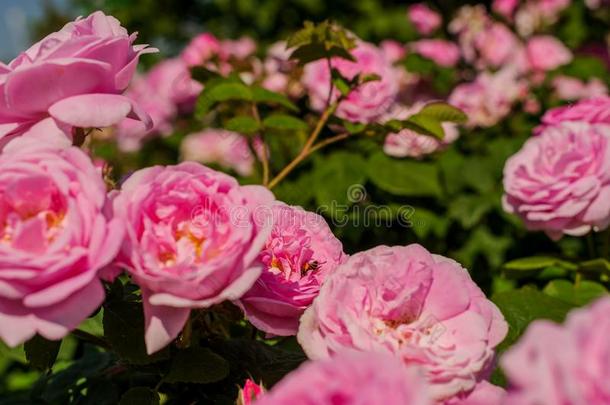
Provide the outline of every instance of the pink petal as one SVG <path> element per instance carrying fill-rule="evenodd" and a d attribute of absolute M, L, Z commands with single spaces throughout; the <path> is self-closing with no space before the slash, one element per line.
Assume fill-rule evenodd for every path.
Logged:
<path fill-rule="evenodd" d="M 190 312 L 190 308 L 177 308 L 165 306 L 150 305 L 148 298 L 149 293 L 143 291 L 143 301 L 145 320 L 145 339 L 148 354 L 152 354 L 162 349 L 174 340 L 178 335 L 184 326 L 189 316 Z"/>

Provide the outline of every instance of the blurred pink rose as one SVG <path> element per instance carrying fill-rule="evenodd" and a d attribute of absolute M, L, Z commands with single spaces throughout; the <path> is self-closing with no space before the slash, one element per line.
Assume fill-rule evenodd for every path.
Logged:
<path fill-rule="evenodd" d="M 153 126 L 149 129 L 139 121 L 127 118 L 116 127 L 116 138 L 121 149 L 127 151 L 135 151 L 139 149 L 143 140 L 156 134 L 169 135 L 173 129 L 172 122 L 178 113 L 188 113 L 193 109 L 196 98 L 202 89 L 202 85 L 191 78 L 188 68 L 180 58 L 174 58 L 165 60 L 156 65 L 144 76 L 137 76 L 125 94 L 137 102 L 140 107 L 151 117 Z"/>
<path fill-rule="evenodd" d="M 240 389 L 238 400 L 236 405 L 254 405 L 255 401 L 261 397 L 265 394 L 265 390 L 263 386 L 256 384 L 252 379 L 247 379 L 242 389 Z"/>
<path fill-rule="evenodd" d="M 352 352 L 344 352 L 332 359 L 306 363 L 283 379 L 269 392 L 256 401 L 256 405 L 412 405 L 432 405 L 425 382 L 416 368 L 406 367 L 393 357 L 385 354 Z"/>
<path fill-rule="evenodd" d="M 460 58 L 460 51 L 457 45 L 449 41 L 438 39 L 424 39 L 412 43 L 411 46 L 413 51 L 428 59 L 430 59 L 440 66 L 447 67 L 452 67 L 456 65 Z"/>
<path fill-rule="evenodd" d="M 182 60 L 190 67 L 199 65 L 204 66 L 212 70 L 218 70 L 221 74 L 225 75 L 231 72 L 232 68 L 230 63 L 232 59 L 241 60 L 246 59 L 256 51 L 256 43 L 250 38 L 244 37 L 237 40 L 220 40 L 210 33 L 202 33 L 193 38 L 183 51 L 181 55 Z"/>
<path fill-rule="evenodd" d="M 424 3 L 418 3 L 410 6 L 407 14 L 410 21 L 415 27 L 418 32 L 423 35 L 429 35 L 439 28 L 442 22 L 441 15 L 431 9 Z"/>
<path fill-rule="evenodd" d="M 320 287 L 327 275 L 333 272 L 337 266 L 346 260 L 347 256 L 343 253 L 342 244 L 333 234 L 323 217 L 298 207 L 292 207 L 281 203 L 274 205 L 272 210 L 274 224 L 272 232 L 259 256 L 264 266 L 262 275 L 253 286 L 238 302 L 244 310 L 249 321 L 259 329 L 271 334 L 283 336 L 296 335 L 301 315 L 318 294 Z"/>
<path fill-rule="evenodd" d="M 564 326 L 544 320 L 539 320 L 530 325 L 522 339 L 504 355 L 501 361 L 502 367 L 510 383 L 506 405 L 605 405 L 610 403 L 610 364 L 608 360 L 610 356 L 610 316 L 610 298 L 605 296 L 586 308 L 573 310 L 568 316 Z"/>
<path fill-rule="evenodd" d="M 385 140 L 383 149 L 387 155 L 400 158 L 409 157 L 419 158 L 437 151 L 456 140 L 459 136 L 459 131 L 456 125 L 452 123 L 441 123 L 446 136 L 441 140 L 433 137 L 420 134 L 408 129 L 404 129 L 398 133 L 392 133 L 387 135 Z M 417 103 L 410 108 L 397 108 L 385 117 L 388 119 L 397 119 L 404 120 L 421 110 L 425 103 Z"/>
<path fill-rule="evenodd" d="M 494 385 L 486 381 L 481 381 L 470 394 L 459 397 L 457 397 L 443 403 L 443 405 L 503 405 L 506 396 L 506 392 L 503 388 Z"/>
<path fill-rule="evenodd" d="M 206 308 L 226 300 L 236 300 L 248 290 L 260 275 L 263 266 L 256 259 L 270 233 L 271 228 L 267 217 L 274 196 L 262 186 L 240 186 L 234 178 L 193 162 L 186 162 L 175 166 L 157 166 L 137 171 L 127 179 L 114 199 L 115 214 L 127 225 L 127 237 L 123 247 L 121 261 L 141 288 L 146 325 L 145 338 L 148 352 L 153 353 L 170 343 L 180 332 L 189 316 L 191 308 Z"/>
<path fill-rule="evenodd" d="M 594 230 L 601 230 L 606 228 L 610 222 L 610 207 L 607 202 L 610 197 L 610 126 L 589 124 L 584 122 L 568 122 L 545 128 L 538 136 L 530 138 L 519 152 L 511 157 L 506 163 L 504 170 L 504 186 L 505 194 L 503 200 L 504 210 L 519 215 L 529 230 L 544 230 L 552 239 L 559 239 L 564 234 L 580 236 Z"/>
<path fill-rule="evenodd" d="M 493 11 L 505 17 L 511 19 L 516 9 L 519 4 L 520 0 L 494 0 L 492 6 Z"/>
<path fill-rule="evenodd" d="M 553 79 L 552 83 L 557 97 L 563 100 L 579 100 L 585 98 L 601 96 L 605 95 L 609 92 L 606 86 L 599 78 L 591 78 L 587 83 L 577 78 L 566 76 L 558 76 Z"/>
<path fill-rule="evenodd" d="M 498 309 L 491 303 L 458 263 L 441 256 L 432 255 L 419 245 L 393 247 L 381 246 L 354 255 L 326 279 L 318 296 L 302 317 L 297 340 L 311 359 L 328 358 L 345 348 L 382 353 L 392 353 L 408 365 L 413 364 L 422 367 L 434 398 L 440 401 L 471 392 L 478 382 L 486 377 L 494 359 L 494 349 L 503 339 L 507 332 L 507 325 Z"/>
<path fill-rule="evenodd" d="M 474 39 L 474 45 L 478 52 L 479 58 L 479 63 L 483 66 L 499 67 L 510 62 L 511 59 L 520 45 L 518 40 L 514 33 L 503 24 L 494 22 L 476 35 Z"/>
<path fill-rule="evenodd" d="M 537 130 L 539 132 L 545 126 L 556 125 L 565 122 L 585 122 L 593 124 L 606 124 L 610 125 L 610 97 L 606 96 L 597 97 L 583 100 L 575 104 L 555 108 L 547 111 L 542 118 L 542 122 L 543 126 Z"/>
<path fill-rule="evenodd" d="M 449 103 L 463 110 L 468 116 L 470 126 L 490 127 L 494 125 L 509 114 L 515 102 L 526 95 L 527 89 L 525 82 L 520 79 L 516 70 L 506 68 L 492 74 L 487 72 L 480 73 L 474 82 L 461 84 L 454 88 L 449 98 Z"/>
<path fill-rule="evenodd" d="M 248 140 L 242 135 L 237 133 L 221 129 L 205 129 L 203 131 L 186 136 L 182 142 L 181 147 L 182 158 L 185 160 L 197 161 L 205 164 L 216 163 L 226 169 L 231 169 L 241 176 L 248 176 L 252 174 L 254 169 L 255 159 L 248 144 Z"/>
<path fill-rule="evenodd" d="M 156 51 L 143 45 L 133 45 L 136 36 L 128 33 L 115 18 L 98 11 L 85 18 L 69 23 L 60 30 L 49 35 L 28 49 L 7 65 L 0 65 L 0 138 L 20 134 L 37 122 L 50 116 L 60 123 L 76 127 L 107 127 L 117 123 L 127 116 L 141 120 L 148 126 L 151 120 L 128 98 L 121 95 L 134 74 L 140 54 Z"/>
<path fill-rule="evenodd" d="M 381 49 L 384 53 L 387 59 L 392 63 L 398 62 L 406 56 L 406 49 L 404 45 L 397 41 L 393 40 L 384 40 L 379 45 Z"/>
<path fill-rule="evenodd" d="M 290 60 L 291 50 L 286 49 L 286 43 L 283 41 L 272 44 L 267 52 L 264 62 L 264 71 L 265 77 L 263 81 L 262 86 L 267 89 L 276 92 L 284 93 L 296 98 L 302 95 L 303 89 L 298 80 L 291 79 L 291 76 L 297 67 L 296 61 Z"/>
<path fill-rule="evenodd" d="M 526 51 L 529 64 L 532 69 L 536 71 L 548 71 L 553 70 L 561 66 L 569 63 L 572 59 L 572 54 L 568 48 L 560 41 L 554 37 L 546 35 L 548 36 L 537 36 L 530 39 L 526 45 Z"/>
<path fill-rule="evenodd" d="M 125 231 L 120 221 L 108 217 L 106 187 L 98 170 L 87 155 L 76 147 L 71 147 L 67 138 L 57 130 L 52 120 L 48 119 L 33 126 L 26 135 L 9 143 L 0 158 L 0 287 L 0 339 L 13 347 L 28 340 L 37 333 L 48 339 L 56 340 L 64 337 L 95 311 L 104 301 L 104 290 L 99 278 L 118 252 Z"/>
<path fill-rule="evenodd" d="M 349 121 L 369 123 L 374 121 L 388 111 L 394 102 L 399 90 L 399 82 L 397 73 L 383 51 L 372 44 L 360 41 L 355 49 L 351 51 L 356 60 L 355 62 L 340 58 L 333 58 L 331 63 L 346 79 L 351 79 L 360 74 L 376 74 L 380 76 L 380 80 L 373 81 L 363 84 L 351 92 L 338 106 L 336 115 Z M 324 109 L 328 98 L 331 75 L 325 60 L 321 60 L 306 65 L 304 70 L 303 83 L 309 94 L 312 108 L 319 111 Z M 337 100 L 339 93 L 335 88 L 331 98 L 331 102 Z"/>

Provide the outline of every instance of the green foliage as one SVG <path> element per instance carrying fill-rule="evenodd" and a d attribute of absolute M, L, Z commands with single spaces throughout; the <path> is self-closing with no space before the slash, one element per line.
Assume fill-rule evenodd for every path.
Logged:
<path fill-rule="evenodd" d="M 368 175 L 372 183 L 381 189 L 395 195 L 402 196 L 440 196 L 442 191 L 440 186 L 438 168 L 434 165 L 429 163 L 394 159 L 380 152 L 372 155 L 368 162 Z"/>
<path fill-rule="evenodd" d="M 328 59 L 332 57 L 338 57 L 350 60 L 355 60 L 349 51 L 355 47 L 355 39 L 345 30 L 341 27 L 333 24 L 327 21 L 317 24 L 310 22 L 305 22 L 304 28 L 287 38 L 286 44 L 287 48 L 296 48 L 289 58 L 298 60 L 299 65 L 303 65 L 321 59 Z"/>
<path fill-rule="evenodd" d="M 164 377 L 164 381 L 170 383 L 190 383 L 207 384 L 217 382 L 225 378 L 229 375 L 230 369 L 229 363 L 222 357 L 207 348 L 190 348 L 188 349 L 179 351 L 173 358 L 171 364 L 168 374 Z"/>
<path fill-rule="evenodd" d="M 53 365 L 59 353 L 61 341 L 50 341 L 38 335 L 37 335 L 25 343 L 24 347 L 27 360 L 32 367 L 38 370 L 43 371 L 49 370 Z"/>
<path fill-rule="evenodd" d="M 120 399 L 119 405 L 159 405 L 160 399 L 158 393 L 146 387 L 133 387 L 126 392 Z"/>

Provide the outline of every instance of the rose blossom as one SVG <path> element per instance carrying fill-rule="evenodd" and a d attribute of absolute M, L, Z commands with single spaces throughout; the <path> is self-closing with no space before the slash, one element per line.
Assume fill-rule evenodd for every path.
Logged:
<path fill-rule="evenodd" d="M 503 200 L 504 209 L 519 216 L 529 230 L 544 230 L 552 239 L 559 239 L 564 234 L 580 236 L 593 230 L 598 231 L 606 228 L 610 222 L 610 207 L 607 202 L 610 197 L 610 126 L 590 124 L 583 122 L 568 122 L 561 124 L 547 127 L 538 135 L 527 140 L 522 149 L 507 161 L 504 170 L 504 186 L 505 194 Z"/>
<path fill-rule="evenodd" d="M 513 15 L 515 10 L 519 4 L 520 0 L 494 0 L 492 6 L 492 10 L 503 16 L 510 19 Z"/>
<path fill-rule="evenodd" d="M 524 82 L 518 78 L 518 74 L 515 69 L 505 68 L 493 74 L 485 72 L 479 74 L 474 82 L 461 84 L 454 88 L 449 98 L 449 103 L 463 110 L 468 116 L 470 126 L 477 126 L 486 127 L 493 126 L 510 113 L 513 104 L 527 93 L 527 88 Z"/>
<path fill-rule="evenodd" d="M 264 386 L 256 384 L 253 380 L 247 379 L 242 389 L 240 389 L 239 394 L 238 400 L 236 405 L 253 405 L 255 401 L 264 395 L 265 391 Z"/>
<path fill-rule="evenodd" d="M 598 300 L 587 308 L 572 310 L 563 326 L 544 320 L 539 320 L 530 325 L 525 334 L 501 359 L 502 367 L 510 383 L 506 405 L 604 405 L 610 403 L 610 346 L 610 316 L 610 298 L 605 297 Z"/>
<path fill-rule="evenodd" d="M 383 150 L 387 155 L 400 158 L 409 157 L 413 157 L 418 158 L 437 151 L 456 140 L 459 136 L 459 132 L 457 126 L 453 123 L 446 122 L 441 124 L 444 131 L 444 136 L 442 140 L 429 136 L 423 135 L 409 129 L 405 129 L 397 133 L 392 133 L 387 135 L 384 143 Z M 417 103 L 410 108 L 398 107 L 388 115 L 386 119 L 394 119 L 405 120 L 420 111 L 425 104 L 423 103 Z"/>
<path fill-rule="evenodd" d="M 354 255 L 325 280 L 318 296 L 302 317 L 297 340 L 311 359 L 326 358 L 345 348 L 393 354 L 407 364 L 415 364 L 423 368 L 434 398 L 439 401 L 466 394 L 473 390 L 478 382 L 486 377 L 494 359 L 494 349 L 503 339 L 507 331 L 507 325 L 498 309 L 491 303 L 458 263 L 441 256 L 432 255 L 419 245 L 390 247 L 381 246 Z"/>
<path fill-rule="evenodd" d="M 439 28 L 442 22 L 441 16 L 436 12 L 431 9 L 424 3 L 418 3 L 410 6 L 407 14 L 410 21 L 415 27 L 418 32 L 423 35 L 429 35 Z"/>
<path fill-rule="evenodd" d="M 280 381 L 271 391 L 265 394 L 256 401 L 256 405 L 393 405 L 432 405 L 425 382 L 416 368 L 406 367 L 395 358 L 386 354 L 354 352 L 344 352 L 332 359 L 322 360 L 306 363 Z"/>
<path fill-rule="evenodd" d="M 479 58 L 479 65 L 486 66 L 498 67 L 509 62 L 511 57 L 513 57 L 517 49 L 520 45 L 517 38 L 510 29 L 503 24 L 495 22 L 489 24 L 486 28 L 477 34 L 474 38 L 474 46 L 478 52 Z"/>
<path fill-rule="evenodd" d="M 241 176 L 248 176 L 252 174 L 254 169 L 255 159 L 249 147 L 247 139 L 242 135 L 234 132 L 221 129 L 206 129 L 198 133 L 191 134 L 185 137 L 181 144 L 182 159 L 186 160 L 197 161 L 205 164 L 216 163 L 226 169 L 231 169 Z"/>
<path fill-rule="evenodd" d="M 460 51 L 457 45 L 449 41 L 438 39 L 424 39 L 415 42 L 411 45 L 414 52 L 419 54 L 424 57 L 433 61 L 440 66 L 445 67 L 452 67 L 456 65 L 460 57 Z"/>
<path fill-rule="evenodd" d="M 261 273 L 262 265 L 255 260 L 271 231 L 268 221 L 261 217 L 269 211 L 273 196 L 266 188 L 259 186 L 240 186 L 234 178 L 193 162 L 187 162 L 174 166 L 157 166 L 137 171 L 127 179 L 114 199 L 115 214 L 127 225 L 127 237 L 123 247 L 121 261 L 141 288 L 146 327 L 145 336 L 148 352 L 152 353 L 164 347 L 176 337 L 186 322 L 192 308 L 206 308 L 223 301 L 237 299 L 250 288 Z"/>
<path fill-rule="evenodd" d="M 223 74 L 228 74 L 232 69 L 230 63 L 232 59 L 244 60 L 256 51 L 256 45 L 252 39 L 244 37 L 237 40 L 220 40 L 210 33 L 202 33 L 193 38 L 183 51 L 181 55 L 182 59 L 188 67 L 202 65 L 212 69 L 217 69 Z"/>
<path fill-rule="evenodd" d="M 130 99 L 121 95 L 134 74 L 140 54 L 156 51 L 143 45 L 133 45 L 135 34 L 130 36 L 115 18 L 98 11 L 85 18 L 66 24 L 60 31 L 52 33 L 28 49 L 7 65 L 0 65 L 0 138 L 20 134 L 37 122 L 50 116 L 61 123 L 76 127 L 107 127 L 120 121 L 126 116 L 141 120 L 149 126 L 149 118 L 137 108 Z"/>
<path fill-rule="evenodd" d="M 546 112 L 542 118 L 542 122 L 544 126 L 555 125 L 565 122 L 575 121 L 576 122 L 585 122 L 593 124 L 610 124 L 610 97 L 606 96 L 601 96 L 579 101 L 578 103 L 566 106 L 554 108 Z"/>
<path fill-rule="evenodd" d="M 382 50 L 369 43 L 359 41 L 357 47 L 350 52 L 356 60 L 355 62 L 336 57 L 331 60 L 332 67 L 338 70 L 346 79 L 351 79 L 360 74 L 376 74 L 380 76 L 380 80 L 371 81 L 361 85 L 356 89 L 350 92 L 344 100 L 340 102 L 336 112 L 337 116 L 353 122 L 373 122 L 387 111 L 394 102 L 399 90 L 398 74 Z M 304 86 L 308 90 L 312 107 L 320 111 L 324 109 L 328 98 L 331 74 L 324 59 L 305 65 L 303 80 Z M 331 98 L 331 102 L 337 100 L 339 93 L 335 88 Z"/>
<path fill-rule="evenodd" d="M 572 60 L 572 54 L 568 48 L 556 38 L 551 36 L 538 36 L 532 38 L 527 42 L 526 49 L 527 56 L 530 67 L 536 71 L 550 71 L 568 63 Z"/>
<path fill-rule="evenodd" d="M 269 47 L 264 63 L 263 68 L 265 77 L 261 85 L 265 88 L 275 92 L 286 93 L 292 97 L 299 97 L 303 91 L 300 81 L 292 79 L 291 75 L 297 67 L 296 61 L 290 59 L 291 51 L 287 49 L 285 41 L 281 41 L 275 43 Z"/>
<path fill-rule="evenodd" d="M 503 405 L 506 395 L 506 391 L 502 388 L 494 385 L 486 381 L 481 381 L 471 393 L 461 397 L 457 397 L 445 402 L 443 405 Z"/>
<path fill-rule="evenodd" d="M 254 285 L 238 302 L 244 310 L 249 321 L 259 329 L 271 334 L 283 336 L 296 335 L 300 317 L 318 294 L 321 285 L 326 277 L 333 272 L 338 265 L 345 261 L 346 257 L 343 251 L 341 242 L 334 236 L 323 217 L 300 208 L 278 203 L 273 206 L 272 214 L 274 223 L 272 232 L 259 256 L 260 261 L 264 264 L 263 273 Z"/>
<path fill-rule="evenodd" d="M 50 118 L 33 126 L 26 135 L 7 144 L 0 160 L 0 338 L 11 347 L 27 341 L 37 333 L 48 339 L 55 340 L 63 338 L 101 305 L 104 299 L 104 289 L 99 279 L 101 271 L 113 260 L 119 249 L 124 231 L 121 222 L 107 215 L 106 187 L 100 173 L 86 154 L 70 144 L 64 134 L 60 133 Z"/>
<path fill-rule="evenodd" d="M 202 90 L 201 84 L 192 79 L 187 67 L 180 58 L 173 58 L 161 62 L 155 66 L 145 76 L 137 76 L 125 94 L 137 102 L 140 107 L 151 117 L 153 126 L 149 129 L 139 121 L 127 118 L 116 127 L 116 135 L 120 148 L 126 151 L 134 151 L 139 149 L 143 140 L 155 134 L 168 135 L 173 131 L 172 122 L 178 113 L 187 113 L 192 111 L 197 96 Z"/>
<path fill-rule="evenodd" d="M 379 45 L 381 49 L 384 53 L 387 59 L 392 63 L 396 63 L 403 59 L 406 55 L 406 49 L 404 45 L 399 42 L 394 40 L 389 39 L 381 42 Z"/>
<path fill-rule="evenodd" d="M 558 97 L 563 100 L 577 100 L 590 97 L 603 96 L 607 94 L 608 90 L 605 84 L 599 78 L 591 78 L 587 83 L 577 78 L 566 76 L 558 76 L 553 79 L 552 84 Z"/>

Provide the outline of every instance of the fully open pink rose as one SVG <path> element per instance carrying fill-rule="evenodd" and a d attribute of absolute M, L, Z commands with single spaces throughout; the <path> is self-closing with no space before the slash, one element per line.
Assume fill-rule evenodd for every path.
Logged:
<path fill-rule="evenodd" d="M 371 81 L 360 86 L 355 90 L 351 91 L 347 97 L 339 104 L 336 115 L 349 121 L 369 123 L 374 121 L 388 111 L 394 102 L 399 90 L 398 74 L 382 50 L 372 44 L 360 41 L 355 49 L 350 51 L 356 60 L 355 62 L 340 58 L 333 58 L 331 63 L 332 67 L 338 70 L 344 77 L 351 79 L 360 74 L 375 74 L 380 76 L 380 80 Z M 328 99 L 331 73 L 325 60 L 321 60 L 306 65 L 304 70 L 303 81 L 305 87 L 309 93 L 311 104 L 314 109 L 320 111 L 324 109 Z M 339 93 L 335 88 L 331 97 L 331 102 L 337 100 Z"/>
<path fill-rule="evenodd" d="M 38 333 L 48 339 L 61 339 L 96 310 L 104 300 L 104 290 L 99 279 L 101 271 L 113 260 L 119 249 L 123 236 L 123 226 L 119 220 L 108 218 L 106 187 L 98 170 L 87 155 L 77 148 L 71 147 L 65 135 L 57 132 L 52 120 L 46 120 L 30 129 L 26 136 L 9 142 L 0 158 L 0 339 L 10 346 L 16 346 Z"/>
<path fill-rule="evenodd" d="M 383 150 L 387 155 L 400 158 L 407 157 L 421 158 L 426 155 L 433 153 L 454 142 L 459 136 L 459 131 L 455 123 L 441 123 L 444 131 L 444 137 L 441 141 L 437 138 L 420 134 L 408 129 L 405 129 L 397 133 L 392 133 L 387 135 L 384 143 Z M 388 114 L 387 119 L 397 119 L 404 120 L 421 110 L 425 103 L 417 103 L 410 108 L 398 107 Z"/>
<path fill-rule="evenodd" d="M 583 122 L 567 122 L 563 124 L 547 127 L 537 136 L 530 138 L 519 152 L 511 157 L 506 163 L 504 170 L 504 210 L 519 215 L 529 230 L 544 230 L 552 239 L 559 239 L 564 234 L 579 236 L 594 230 L 606 229 L 610 222 L 610 207 L 607 202 L 610 197 L 610 126 L 590 124 Z"/>
<path fill-rule="evenodd" d="M 299 208 L 279 203 L 274 206 L 272 211 L 274 223 L 272 233 L 259 256 L 265 267 L 261 276 L 249 291 L 239 300 L 239 304 L 244 310 L 248 319 L 258 328 L 270 334 L 284 336 L 297 334 L 299 318 L 317 295 L 324 280 L 340 264 L 347 258 L 343 251 L 341 242 L 334 236 L 323 217 Z"/>
<path fill-rule="evenodd" d="M 544 320 L 535 321 L 528 329 L 520 341 L 502 357 L 501 364 L 510 384 L 506 405 L 605 405 L 610 403 L 610 339 L 610 298 L 606 297 L 600 299 L 587 308 L 572 311 L 563 326 Z"/>
<path fill-rule="evenodd" d="M 543 127 L 546 126 L 559 124 L 565 122 L 585 122 L 593 124 L 606 124 L 610 125 L 610 97 L 605 96 L 598 97 L 582 100 L 577 103 L 566 106 L 554 108 L 546 112 L 542 118 Z"/>
<path fill-rule="evenodd" d="M 413 51 L 443 67 L 452 67 L 456 65 L 460 57 L 460 51 L 458 46 L 452 42 L 439 39 L 422 39 L 411 44 Z"/>
<path fill-rule="evenodd" d="M 206 308 L 226 300 L 236 300 L 248 290 L 260 275 L 263 266 L 256 259 L 270 233 L 271 227 L 268 216 L 273 196 L 266 188 L 259 186 L 240 186 L 234 178 L 193 162 L 187 162 L 167 167 L 157 166 L 141 170 L 129 177 L 114 200 L 115 215 L 127 224 L 127 236 L 123 249 L 122 261 L 137 284 L 141 287 L 146 325 L 145 338 L 149 354 L 165 346 L 178 335 L 188 318 L 191 308 Z"/>
<path fill-rule="evenodd" d="M 127 116 L 149 123 L 149 117 L 140 111 L 132 101 L 121 94 L 127 87 L 136 69 L 140 54 L 153 51 L 144 45 L 133 45 L 135 34 L 130 36 L 115 18 L 98 11 L 83 19 L 79 19 L 66 25 L 62 30 L 51 34 L 28 49 L 7 65 L 0 66 L 0 137 L 19 134 L 37 122 L 50 116 L 62 123 L 76 127 L 106 127 L 117 123 Z"/>
<path fill-rule="evenodd" d="M 431 9 L 424 3 L 418 3 L 410 6 L 407 15 L 409 20 L 415 27 L 418 32 L 423 35 L 429 35 L 439 28 L 442 22 L 441 15 Z"/>
<path fill-rule="evenodd" d="M 332 359 L 315 361 L 306 363 L 279 382 L 272 390 L 261 397 L 255 404 L 260 405 L 408 405 L 432 405 L 427 387 L 417 368 L 406 367 L 397 359 L 387 354 L 351 352 L 344 352 Z"/>
<path fill-rule="evenodd" d="M 550 71 L 568 63 L 572 60 L 572 54 L 566 46 L 556 38 L 551 36 L 537 36 L 532 38 L 527 42 L 526 49 L 527 57 L 530 67 L 536 71 Z"/>
<path fill-rule="evenodd" d="M 472 391 L 478 382 L 485 378 L 494 359 L 494 349 L 503 339 L 507 332 L 507 325 L 498 309 L 485 296 L 462 267 L 456 262 L 441 256 L 432 255 L 419 245 L 393 247 L 381 246 L 354 255 L 327 278 L 314 302 L 302 317 L 297 340 L 311 359 L 327 358 L 346 348 L 383 353 L 391 353 L 407 364 L 415 364 L 422 367 L 434 398 L 439 401 Z"/>
<path fill-rule="evenodd" d="M 137 76 L 125 94 L 137 103 L 152 118 L 152 129 L 140 121 L 127 118 L 116 127 L 116 138 L 121 149 L 128 151 L 134 151 L 139 149 L 143 140 L 154 135 L 169 135 L 173 129 L 172 122 L 178 113 L 187 113 L 192 111 L 197 96 L 202 89 L 202 85 L 192 79 L 187 67 L 180 58 L 172 58 L 155 65 L 145 76 Z"/>
<path fill-rule="evenodd" d="M 234 170 L 238 175 L 245 176 L 251 175 L 254 169 L 255 160 L 248 144 L 248 140 L 243 135 L 230 131 L 219 129 L 207 129 L 197 133 L 188 135 L 183 141 L 181 145 L 182 156 L 184 160 L 188 160 L 197 161 L 206 164 L 215 163 L 226 169 Z"/>

